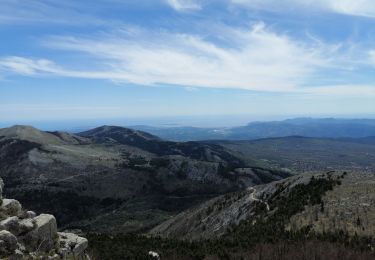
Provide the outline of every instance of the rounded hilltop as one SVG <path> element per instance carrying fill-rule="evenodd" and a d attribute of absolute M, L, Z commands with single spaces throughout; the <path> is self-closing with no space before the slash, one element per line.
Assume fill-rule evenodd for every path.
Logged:
<path fill-rule="evenodd" d="M 0 140 L 3 138 L 10 139 L 14 139 L 23 140 L 40 144 L 60 145 L 63 144 L 73 144 L 86 143 L 89 141 L 85 138 L 81 137 L 68 133 L 62 132 L 45 132 L 31 126 L 25 125 L 15 125 L 8 128 L 4 128 L 0 129 Z"/>

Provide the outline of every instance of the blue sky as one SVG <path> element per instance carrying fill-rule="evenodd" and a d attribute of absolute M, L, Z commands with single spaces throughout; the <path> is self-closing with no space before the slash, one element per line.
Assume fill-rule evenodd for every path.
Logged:
<path fill-rule="evenodd" d="M 257 119 L 274 117 L 303 116 L 327 116 L 372 117 L 375 113 L 375 1 L 369 0 L 352 1 L 348 0 L 204 0 L 92 0 L 73 1 L 35 0 L 31 1 L 11 0 L 2 0 L 0 11 L 0 121 L 15 123 L 55 120 L 86 120 L 124 118 L 153 118 L 188 116 L 246 116 Z"/>

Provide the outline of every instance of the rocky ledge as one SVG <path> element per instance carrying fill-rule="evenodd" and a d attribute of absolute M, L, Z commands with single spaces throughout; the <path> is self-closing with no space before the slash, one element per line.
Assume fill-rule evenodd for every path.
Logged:
<path fill-rule="evenodd" d="M 53 215 L 45 214 L 36 215 L 34 211 L 27 211 L 23 209 L 21 205 L 17 200 L 2 198 L 3 182 L 0 178 L 0 259 L 89 259 L 85 252 L 88 245 L 88 240 L 72 233 L 57 232 L 57 227 L 56 220 Z"/>

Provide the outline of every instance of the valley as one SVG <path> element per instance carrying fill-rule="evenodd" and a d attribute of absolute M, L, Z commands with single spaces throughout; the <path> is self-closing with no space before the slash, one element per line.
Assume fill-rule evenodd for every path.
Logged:
<path fill-rule="evenodd" d="M 15 126 L 10 128 L 0 129 L 0 175 L 6 184 L 4 194 L 19 200 L 26 208 L 55 215 L 62 230 L 81 230 L 90 241 L 89 254 L 99 259 L 123 259 L 144 258 L 150 250 L 156 251 L 166 259 L 214 259 L 246 257 L 257 259 L 265 247 L 269 254 L 278 254 L 283 247 L 283 256 L 320 254 L 316 247 L 334 254 L 358 255 L 362 259 L 371 259 L 371 251 L 374 245 L 373 234 L 374 222 L 374 170 L 375 144 L 372 137 L 364 138 L 330 138 L 288 137 L 241 141 L 202 141 L 177 142 L 167 141 L 145 132 L 114 126 L 104 126 L 76 134 L 61 132 L 46 132 L 27 126 Z M 295 249 L 302 243 L 305 251 Z M 284 244 L 290 240 L 294 244 Z M 338 245 L 348 245 L 341 249 Z"/>
<path fill-rule="evenodd" d="M 349 170 L 371 172 L 375 171 L 375 137 L 357 138 L 318 138 L 295 136 L 290 137 L 270 138 L 247 141 L 213 141 L 213 143 L 221 145 L 233 151 L 237 152 L 237 155 L 245 160 L 250 157 L 262 162 L 266 165 L 278 168 L 286 168 L 296 173 L 312 171 Z"/>

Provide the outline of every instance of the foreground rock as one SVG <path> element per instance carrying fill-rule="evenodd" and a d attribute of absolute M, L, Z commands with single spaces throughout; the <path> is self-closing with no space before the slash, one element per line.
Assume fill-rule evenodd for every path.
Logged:
<path fill-rule="evenodd" d="M 0 259 L 85 259 L 89 259 L 85 252 L 88 246 L 88 240 L 71 233 L 63 233 L 57 232 L 57 224 L 54 215 L 44 214 L 37 215 L 32 211 L 27 211 L 23 210 L 21 204 L 16 200 L 2 198 L 3 181 L 0 178 Z"/>

